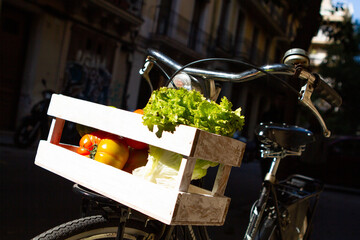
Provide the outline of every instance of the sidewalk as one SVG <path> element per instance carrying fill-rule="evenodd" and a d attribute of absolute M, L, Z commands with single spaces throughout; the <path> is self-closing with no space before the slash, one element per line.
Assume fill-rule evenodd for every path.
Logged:
<path fill-rule="evenodd" d="M 3 145 L 8 145 L 6 146 L 12 145 L 14 144 L 13 140 L 14 136 L 14 132 L 12 131 L 0 130 L 0 146 Z"/>

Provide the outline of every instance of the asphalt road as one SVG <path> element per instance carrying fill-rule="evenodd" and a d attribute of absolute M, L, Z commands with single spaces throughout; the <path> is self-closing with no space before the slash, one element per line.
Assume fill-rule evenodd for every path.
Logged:
<path fill-rule="evenodd" d="M 24 150 L 11 147 L 0 147 L 0 177 L 1 181 L 0 188 L 1 199 L 0 210 L 0 239 L 5 240 L 29 239 L 42 232 L 52 227 L 78 217 L 80 213 L 80 201 L 79 197 L 72 193 L 72 183 L 58 176 L 40 168 L 34 165 L 35 154 L 35 150 Z"/>
<path fill-rule="evenodd" d="M 26 150 L 15 148 L 11 146 L 0 146 L 0 194 L 1 198 L 0 211 L 0 240 L 28 239 L 50 228 L 80 216 L 80 198 L 71 191 L 72 183 L 60 177 L 34 165 L 36 149 Z M 357 238 L 360 234 L 360 194 L 356 192 L 335 191 L 327 189 L 322 195 L 314 224 L 312 239 L 318 240 L 347 239 Z M 261 183 L 259 163 L 255 162 L 245 163 L 239 168 L 233 168 L 231 174 L 227 188 L 226 195 L 232 198 L 230 209 L 224 227 L 213 227 L 209 229 L 212 239 L 241 239 L 245 230 L 252 202 L 256 199 Z"/>
<path fill-rule="evenodd" d="M 316 214 L 314 218 L 313 232 L 311 236 L 311 240 L 344 240 L 357 239 L 360 234 L 360 192 L 355 190 L 331 188 L 329 185 L 321 195 Z M 229 240 L 238 239 L 242 239 L 247 226 L 250 210 L 253 203 L 258 197 L 261 184 L 261 176 L 259 163 L 257 161 L 249 163 L 243 163 L 240 168 L 233 168 L 229 180 L 226 193 L 232 200 L 225 224 L 221 227 L 211 228 L 210 231 L 214 239 Z"/>

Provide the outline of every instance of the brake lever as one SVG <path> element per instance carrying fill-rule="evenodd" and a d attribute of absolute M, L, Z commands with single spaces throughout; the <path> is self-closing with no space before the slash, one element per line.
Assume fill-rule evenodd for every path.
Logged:
<path fill-rule="evenodd" d="M 139 74 L 147 81 L 150 87 L 151 92 L 155 91 L 154 90 L 154 89 L 149 76 L 149 73 L 154 65 L 152 56 L 151 58 L 149 55 L 145 61 L 143 68 L 139 70 Z"/>
<path fill-rule="evenodd" d="M 304 71 L 300 71 L 300 75 L 304 75 L 306 74 L 308 76 L 303 76 L 308 79 L 308 80 L 302 88 L 301 87 L 299 99 L 300 102 L 311 110 L 319 122 L 322 128 L 324 137 L 330 137 L 331 133 L 330 130 L 328 130 L 326 125 L 325 122 L 316 108 L 313 104 L 311 100 L 311 96 L 314 90 L 315 77 L 309 73 Z"/>

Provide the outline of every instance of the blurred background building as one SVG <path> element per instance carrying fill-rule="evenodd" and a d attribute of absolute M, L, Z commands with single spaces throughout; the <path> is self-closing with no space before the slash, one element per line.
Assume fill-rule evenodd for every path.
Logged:
<path fill-rule="evenodd" d="M 49 0 L 3 0 L 1 8 L 1 107 L 8 115 L 1 118 L 0 131 L 14 131 L 21 118 L 27 114 L 33 105 L 41 99 L 41 93 L 44 88 L 42 80 L 46 81 L 48 87 L 56 92 L 125 109 L 134 109 L 145 105 L 149 96 L 148 84 L 140 78 L 138 71 L 143 66 L 147 47 L 158 49 L 182 64 L 204 57 L 224 57 L 243 60 L 258 65 L 280 62 L 285 51 L 292 47 L 309 48 L 312 37 L 317 33 L 321 20 L 320 12 L 321 0 L 303 1 L 261 0 L 195 0 L 191 1 L 171 0 L 79 0 L 75 1 Z M 283 119 L 291 123 L 296 121 L 297 117 L 296 99 L 287 96 L 276 81 L 264 78 L 263 84 L 249 83 L 239 85 L 231 84 L 224 84 L 222 94 L 227 96 L 237 108 L 241 106 L 247 119 L 247 125 L 241 134 L 251 140 L 253 136 L 253 129 L 260 120 L 264 118 L 265 113 L 271 111 L 279 100 L 272 100 L 275 96 L 284 103 L 279 111 Z M 217 64 L 212 67 L 219 70 L 237 72 L 244 68 L 223 64 Z"/>
<path fill-rule="evenodd" d="M 352 13 L 350 5 L 338 4 L 338 0 L 248 0 L 0 0 L 0 105 L 2 112 L 0 119 L 1 173 L 1 236 L 7 239 L 28 239 L 38 233 L 78 216 L 77 198 L 71 192 L 71 183 L 34 165 L 35 149 L 20 149 L 10 141 L 11 146 L 3 146 L 3 136 L 12 135 L 24 116 L 28 114 L 33 106 L 42 99 L 42 91 L 47 88 L 63 94 L 128 110 L 144 107 L 150 94 L 147 82 L 140 78 L 139 71 L 144 63 L 147 48 L 158 49 L 182 64 L 205 57 L 223 57 L 241 60 L 257 65 L 280 63 L 284 53 L 290 48 L 299 47 L 309 51 L 314 70 L 320 69 L 320 65 L 327 56 L 327 45 L 332 41 L 327 32 L 330 28 L 335 32 L 341 29 L 339 22 L 347 18 Z M 240 133 L 248 142 L 247 146 L 254 146 L 254 128 L 260 121 L 273 120 L 297 123 L 305 120 L 312 131 L 317 130 L 311 125 L 313 117 L 298 109 L 296 97 L 289 95 L 276 80 L 264 78 L 257 81 L 240 84 L 222 84 L 222 94 L 227 96 L 236 107 L 242 107 L 246 120 L 245 129 Z M 298 170 L 307 169 L 306 175 L 322 179 L 328 184 L 359 188 L 359 135 L 356 139 L 345 136 L 330 143 L 328 152 L 320 140 L 318 145 L 308 146 L 301 167 L 292 158 L 281 165 L 285 168 Z M 322 220 L 317 232 L 320 239 L 331 239 L 325 235 L 346 240 L 344 233 L 355 236 L 356 223 L 353 210 L 342 203 L 345 198 L 349 204 L 358 203 L 357 194 L 329 196 L 329 190 L 324 199 Z M 360 135 L 359 114 L 359 69 L 358 63 L 345 69 L 341 64 L 337 75 L 341 80 L 345 106 L 349 115 L 340 115 L 340 121 L 332 121 L 334 126 L 348 128 L 346 135 L 358 131 Z M 252 192 L 256 198 L 258 193 L 253 184 L 238 184 L 244 182 L 234 178 L 233 184 L 228 183 L 242 196 L 232 198 L 232 204 L 250 209 Z M 236 177 L 242 176 L 247 183 L 260 181 L 258 161 L 251 161 L 241 174 L 231 174 Z M 241 66 L 217 63 L 208 67 L 225 71 L 238 72 L 245 69 Z M 227 234 L 234 234 L 241 224 L 235 220 L 235 226 L 226 228 Z M 154 85 L 159 86 L 163 77 L 154 71 Z M 238 209 L 233 216 L 242 216 L 245 225 L 249 216 Z M 319 154 L 327 157 L 327 165 L 318 165 L 323 161 Z M 352 83 L 345 89 L 346 82 Z M 254 160 L 253 154 L 247 159 Z"/>
<path fill-rule="evenodd" d="M 351 4 L 344 2 L 339 1 L 335 2 L 328 0 L 323 0 L 321 6 L 320 13 L 322 17 L 322 22 L 316 35 L 312 39 L 311 44 L 309 48 L 309 55 L 313 68 L 318 68 L 322 62 L 326 59 L 327 55 L 327 47 L 333 43 L 334 39 L 332 39 L 330 35 L 342 30 L 340 27 L 342 23 L 351 18 L 353 14 L 353 8 Z"/>

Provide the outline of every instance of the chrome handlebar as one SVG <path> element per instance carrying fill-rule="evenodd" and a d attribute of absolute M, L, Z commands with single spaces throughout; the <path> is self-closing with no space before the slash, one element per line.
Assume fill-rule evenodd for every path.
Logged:
<path fill-rule="evenodd" d="M 152 87 L 149 76 L 148 75 L 155 62 L 159 62 L 171 69 L 175 71 L 181 70 L 191 76 L 195 77 L 199 77 L 207 81 L 204 82 L 217 81 L 239 83 L 250 81 L 267 75 L 277 76 L 278 75 L 296 76 L 305 81 L 305 82 L 298 94 L 300 103 L 305 106 L 315 115 L 321 126 L 325 137 L 330 137 L 330 131 L 328 130 L 324 121 L 320 114 L 313 104 L 311 100 L 312 93 L 316 90 L 321 96 L 331 104 L 338 107 L 341 105 L 342 101 L 341 97 L 317 74 L 313 74 L 306 70 L 295 65 L 277 64 L 263 66 L 238 73 L 232 73 L 189 67 L 183 69 L 182 65 L 158 51 L 153 49 L 148 49 L 148 56 L 143 68 L 140 70 L 140 74 L 148 81 L 151 87 Z M 204 93 L 209 97 L 212 93 Z"/>

